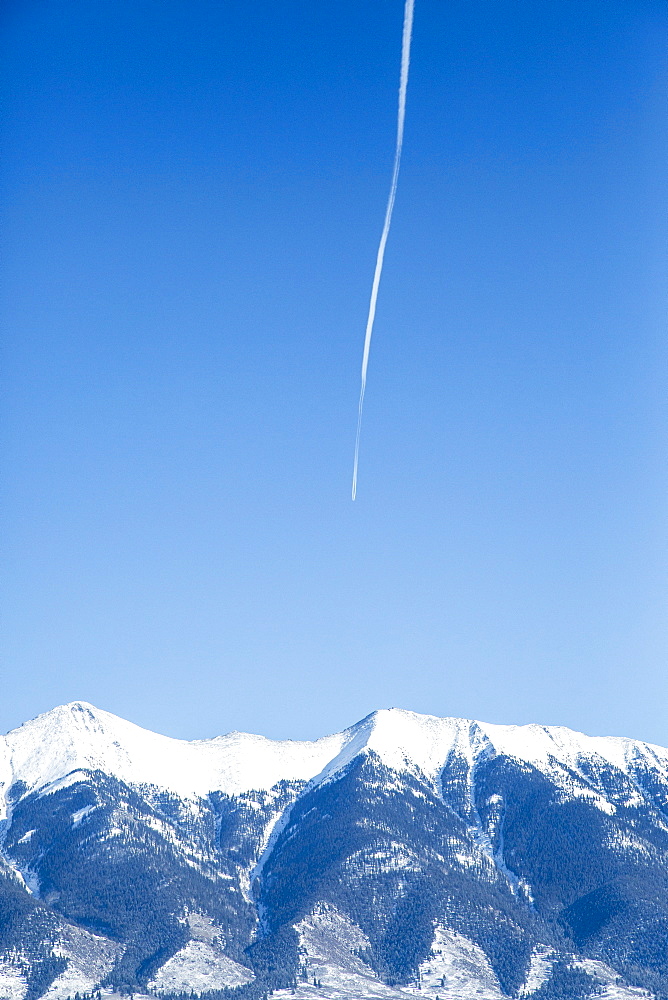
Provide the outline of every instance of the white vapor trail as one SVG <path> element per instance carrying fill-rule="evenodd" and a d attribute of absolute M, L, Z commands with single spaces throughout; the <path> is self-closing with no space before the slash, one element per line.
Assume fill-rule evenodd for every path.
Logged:
<path fill-rule="evenodd" d="M 377 299 L 385 252 L 392 216 L 396 194 L 403 142 L 406 100 L 414 8 L 414 0 L 405 0 L 398 109 L 396 145 L 391 186 L 377 256 L 366 327 L 361 374 L 361 387 L 359 400 L 352 487 L 352 500 L 356 500 L 359 457 L 359 449 L 364 398 L 366 386 L 368 362 L 376 309 Z"/>

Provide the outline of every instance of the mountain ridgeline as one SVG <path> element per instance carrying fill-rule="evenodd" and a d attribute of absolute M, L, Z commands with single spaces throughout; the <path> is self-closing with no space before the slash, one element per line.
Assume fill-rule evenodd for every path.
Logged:
<path fill-rule="evenodd" d="M 562 728 L 494 726 L 460 719 L 440 719 L 392 709 L 375 713 L 344 732 L 313 742 L 273 741 L 241 733 L 189 743 L 158 736 L 81 702 L 56 708 L 0 739 L 0 997 L 7 1000 L 61 1000 L 102 990 L 163 996 L 250 1000 L 274 996 L 397 999 L 404 997 L 561 1000 L 600 996 L 622 1000 L 644 996 L 668 1000 L 668 750 L 621 738 L 591 738 Z"/>

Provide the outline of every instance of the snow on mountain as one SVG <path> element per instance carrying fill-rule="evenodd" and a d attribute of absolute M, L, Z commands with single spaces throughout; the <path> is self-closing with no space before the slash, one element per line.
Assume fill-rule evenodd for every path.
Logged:
<path fill-rule="evenodd" d="M 92 991 L 112 968 L 124 949 L 122 945 L 74 926 L 63 926 L 54 949 L 54 954 L 67 959 L 67 968 L 53 982 L 45 995 L 47 1000 L 65 1000 L 77 993 Z"/>
<path fill-rule="evenodd" d="M 160 968 L 148 985 L 151 990 L 158 994 L 194 990 L 198 993 L 235 987 L 253 981 L 254 975 L 248 968 L 236 962 L 224 953 L 225 933 L 203 914 L 190 913 L 187 917 L 191 939 Z"/>
<path fill-rule="evenodd" d="M 299 936 L 302 978 L 306 983 L 321 982 L 328 991 L 336 989 L 343 995 L 349 994 L 370 996 L 391 994 L 391 990 L 380 981 L 372 969 L 359 958 L 359 953 L 367 952 L 371 944 L 365 934 L 347 917 L 332 906 L 320 903 L 315 905 L 311 914 L 300 921 L 295 928 Z"/>
<path fill-rule="evenodd" d="M 623 983 L 614 969 L 600 961 L 586 959 L 574 963 L 575 967 L 580 968 L 598 981 L 598 1000 L 652 1000 L 652 994 L 647 990 L 630 986 Z"/>
<path fill-rule="evenodd" d="M 446 927 L 436 925 L 431 954 L 419 968 L 419 985 L 422 993 L 430 996 L 439 995 L 442 1000 L 472 1000 L 483 997 L 487 1000 L 503 1000 L 504 996 L 497 979 L 483 950 L 464 936 Z"/>
<path fill-rule="evenodd" d="M 245 791 L 269 788 L 281 780 L 327 781 L 361 753 L 372 751 L 394 770 L 416 769 L 436 784 L 441 770 L 452 753 L 460 754 L 472 766 L 483 757 L 504 754 L 549 772 L 559 765 L 577 771 L 580 760 L 598 759 L 628 773 L 634 764 L 644 762 L 668 777 L 668 750 L 630 739 L 609 737 L 590 737 L 562 727 L 495 725 L 453 718 L 439 718 L 397 709 L 379 710 L 345 731 L 313 741 L 278 741 L 255 735 L 235 732 L 208 740 L 184 741 L 158 735 L 81 701 L 53 709 L 0 738 L 0 791 L 20 780 L 30 790 L 60 787 L 76 779 L 79 771 L 100 770 L 132 785 L 154 785 L 185 798 L 201 797 L 216 789 L 235 796 Z"/>
<path fill-rule="evenodd" d="M 249 734 L 233 733 L 212 739 L 188 742 L 155 734 L 86 703 L 74 702 L 41 715 L 8 734 L 1 743 L 0 780 L 4 786 L 21 779 L 31 791 L 63 782 L 83 770 L 100 770 L 127 783 L 139 785 L 150 784 L 173 792 L 183 798 L 206 796 L 213 788 L 233 795 L 251 789 L 269 788 L 282 779 L 310 779 L 341 749 L 342 733 L 313 742 L 275 741 Z"/>
<path fill-rule="evenodd" d="M 520 988 L 519 993 L 519 997 L 525 997 L 538 990 L 543 984 L 549 980 L 552 968 L 552 961 L 555 957 L 554 950 L 543 945 L 539 945 L 533 949 L 531 956 L 529 968 L 527 971 L 524 984 Z"/>
<path fill-rule="evenodd" d="M 235 987 L 251 981 L 254 977 L 250 971 L 226 956 L 216 944 L 197 940 L 191 940 L 162 966 L 152 981 L 147 985 L 157 993 L 195 990 L 201 992 Z"/>
<path fill-rule="evenodd" d="M 0 958 L 0 996 L 5 1000 L 24 1000 L 28 990 L 25 968 L 20 955 Z"/>
<path fill-rule="evenodd" d="M 498 755 L 512 757 L 545 771 L 551 771 L 557 763 L 577 771 L 581 759 L 598 758 L 627 773 L 634 763 L 647 760 L 654 769 L 668 776 L 668 750 L 630 739 L 615 737 L 590 737 L 563 727 L 552 727 L 533 724 L 522 726 L 492 724 L 455 718 L 440 718 L 397 709 L 377 711 L 347 732 L 357 731 L 357 742 L 364 732 L 366 749 L 375 751 L 387 766 L 400 770 L 411 766 L 419 768 L 426 776 L 435 779 L 452 752 L 458 752 L 472 764 L 483 757 Z M 350 758 L 354 743 L 351 739 L 339 756 Z"/>
<path fill-rule="evenodd" d="M 415 996 L 443 1000 L 505 1000 L 498 981 L 483 950 L 464 936 L 441 926 L 435 926 L 431 955 L 421 965 L 414 983 L 401 987 L 391 987 L 381 982 L 371 968 L 358 957 L 369 950 L 369 941 L 360 929 L 348 918 L 329 905 L 320 903 L 315 906 L 313 913 L 295 925 L 299 936 L 303 981 L 298 984 L 296 991 L 280 990 L 275 993 L 277 997 L 297 996 L 297 1000 L 308 1000 L 312 997 L 325 995 L 332 1000 L 403 1000 Z"/>

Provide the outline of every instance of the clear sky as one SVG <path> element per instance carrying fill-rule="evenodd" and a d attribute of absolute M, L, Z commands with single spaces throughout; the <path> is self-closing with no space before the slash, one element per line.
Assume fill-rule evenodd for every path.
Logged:
<path fill-rule="evenodd" d="M 538 722 L 668 743 L 668 585 L 666 337 L 668 5 L 655 0 L 417 0 L 403 163 L 379 300 L 367 389 L 357 502 L 350 493 L 359 375 L 369 290 L 392 168 L 402 21 L 402 0 L 9 0 L 3 5 L 3 365 L 2 388 L 3 651 L 0 710 L 2 732 L 60 703 L 81 698 L 162 733 L 193 739 L 236 729 L 301 739 L 339 730 L 381 706 L 511 723 Z"/>

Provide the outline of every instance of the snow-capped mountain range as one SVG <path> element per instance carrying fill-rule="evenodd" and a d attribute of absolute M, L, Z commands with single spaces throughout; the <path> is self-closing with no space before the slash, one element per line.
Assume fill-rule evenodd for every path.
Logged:
<path fill-rule="evenodd" d="M 75 781 L 79 772 L 99 770 L 131 785 L 151 785 L 186 799 L 198 799 L 216 790 L 231 796 L 257 789 L 269 789 L 281 781 L 308 781 L 314 786 L 333 777 L 359 755 L 373 752 L 389 768 L 399 771 L 410 770 L 429 779 L 437 787 L 445 764 L 453 753 L 459 753 L 472 764 L 491 755 L 513 757 L 552 775 L 561 768 L 577 770 L 579 761 L 602 760 L 627 774 L 641 761 L 668 778 L 668 749 L 621 737 L 590 737 L 563 727 L 499 725 L 455 718 L 439 718 L 394 708 L 376 711 L 345 731 L 313 741 L 271 740 L 261 736 L 236 732 L 206 740 L 183 741 L 156 734 L 84 702 L 73 702 L 39 716 L 0 739 L 0 789 L 5 793 L 0 808 L 6 808 L 6 791 L 18 780 L 30 791 L 50 790 Z"/>
<path fill-rule="evenodd" d="M 99 989 L 252 998 L 267 994 L 349 998 L 422 996 L 495 1000 L 509 995 L 548 998 L 668 996 L 668 750 L 630 739 L 591 737 L 560 727 L 494 725 L 392 709 L 377 711 L 343 732 L 314 741 L 275 741 L 242 732 L 188 743 L 155 734 L 81 702 L 55 708 L 0 739 L 0 999 L 64 998 Z"/>

